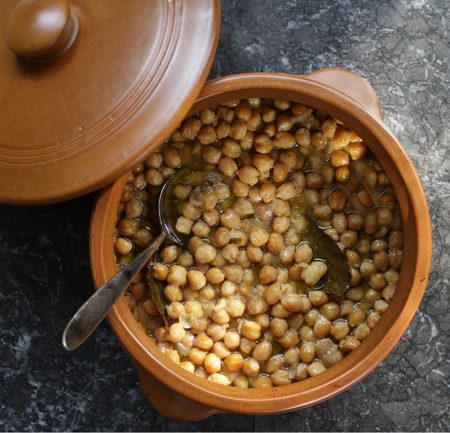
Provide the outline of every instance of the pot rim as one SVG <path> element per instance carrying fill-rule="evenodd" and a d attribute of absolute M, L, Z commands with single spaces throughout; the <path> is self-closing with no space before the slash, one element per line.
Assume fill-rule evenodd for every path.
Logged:
<path fill-rule="evenodd" d="M 324 107 L 326 111 L 342 120 L 366 140 L 380 143 L 379 152 L 384 152 L 395 168 L 403 185 L 393 185 L 400 204 L 404 228 L 411 220 L 415 251 L 407 251 L 415 260 L 403 265 L 401 269 L 413 267 L 410 287 L 405 287 L 406 298 L 402 306 L 397 302 L 400 313 L 393 318 L 393 308 L 388 309 L 381 320 L 387 327 L 376 326 L 371 333 L 371 337 L 363 342 L 358 349 L 348 355 L 341 361 L 318 376 L 286 386 L 270 389 L 241 389 L 214 384 L 197 377 L 171 362 L 152 344 L 123 301 L 116 304 L 108 315 L 109 322 L 127 352 L 152 375 L 175 391 L 204 405 L 231 412 L 260 414 L 283 412 L 313 405 L 340 393 L 365 377 L 384 360 L 397 343 L 415 314 L 425 291 L 431 260 L 431 229 L 426 198 L 420 181 L 412 163 L 393 134 L 381 120 L 355 100 L 339 90 L 314 80 L 314 74 L 301 76 L 272 73 L 252 73 L 233 75 L 207 82 L 195 103 L 192 112 L 210 105 L 227 99 L 226 94 L 238 91 L 245 97 L 249 95 L 268 97 L 281 93 L 293 93 L 289 100 L 301 102 L 304 96 L 316 104 L 307 103 L 316 108 Z M 112 185 L 101 192 L 94 208 L 91 223 L 90 248 L 93 277 L 97 288 L 111 276 L 104 255 L 109 247 L 112 257 L 112 236 L 118 200 L 112 200 L 114 196 L 119 197 L 128 175 L 124 175 Z M 390 305 L 400 300 L 396 295 Z M 399 287 L 403 283 L 400 277 Z"/>

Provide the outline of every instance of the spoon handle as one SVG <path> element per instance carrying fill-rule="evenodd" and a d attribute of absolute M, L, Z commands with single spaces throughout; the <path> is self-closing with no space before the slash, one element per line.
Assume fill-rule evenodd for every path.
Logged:
<path fill-rule="evenodd" d="M 143 251 L 137 256 L 123 269 L 119 272 L 110 280 L 101 286 L 80 308 L 71 319 L 63 333 L 62 342 L 65 349 L 70 351 L 79 347 L 92 333 L 106 316 L 113 305 L 126 289 L 136 275 L 152 257 L 158 249 L 167 235 L 161 233 L 148 248 Z"/>

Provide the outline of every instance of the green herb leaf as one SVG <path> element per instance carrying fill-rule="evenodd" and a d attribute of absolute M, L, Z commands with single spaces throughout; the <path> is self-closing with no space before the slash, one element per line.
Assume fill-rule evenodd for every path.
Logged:
<path fill-rule="evenodd" d="M 167 309 L 168 303 L 165 297 L 164 292 L 164 288 L 161 282 L 154 279 L 151 273 L 150 269 L 147 274 L 147 281 L 150 288 L 151 298 L 155 302 L 156 306 L 164 321 L 166 326 L 168 327 Z"/>

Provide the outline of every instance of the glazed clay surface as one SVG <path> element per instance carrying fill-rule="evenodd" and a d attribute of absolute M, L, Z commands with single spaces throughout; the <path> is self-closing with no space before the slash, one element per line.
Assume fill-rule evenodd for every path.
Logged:
<path fill-rule="evenodd" d="M 333 65 L 354 69 L 370 80 L 381 99 L 385 119 L 417 166 L 429 200 L 434 232 L 434 259 L 429 284 L 419 311 L 397 347 L 378 369 L 351 390 L 325 403 L 302 411 L 274 416 L 218 415 L 195 424 L 170 420 L 152 410 L 139 389 L 134 369 L 107 326 L 103 326 L 86 346 L 74 354 L 65 354 L 60 345 L 60 336 L 67 319 L 93 290 L 88 262 L 88 231 L 93 195 L 59 205 L 35 208 L 0 207 L 0 284 L 1 308 L 0 430 L 69 430 L 223 430 L 326 431 L 423 430 L 448 431 L 450 427 L 446 410 L 449 404 L 448 389 L 449 318 L 447 311 L 450 302 L 448 270 L 450 264 L 449 223 L 450 173 L 448 129 L 444 121 L 450 117 L 448 101 L 450 83 L 446 60 L 450 52 L 445 36 L 450 18 L 450 9 L 444 1 L 356 1 L 351 3 L 330 1 L 244 2 L 228 0 L 224 3 L 221 41 L 211 77 L 246 71 L 272 71 L 302 73 Z"/>

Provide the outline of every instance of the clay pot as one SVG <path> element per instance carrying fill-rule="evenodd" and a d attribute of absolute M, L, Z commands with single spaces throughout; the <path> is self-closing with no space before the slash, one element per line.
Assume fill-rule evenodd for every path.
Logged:
<path fill-rule="evenodd" d="M 355 73 L 332 69 L 301 76 L 278 74 L 242 74 L 207 82 L 191 111 L 193 113 L 223 101 L 251 97 L 281 98 L 306 104 L 329 113 L 341 120 L 360 135 L 383 166 L 391 181 L 398 199 L 404 224 L 404 254 L 399 283 L 391 305 L 370 335 L 356 350 L 321 375 L 287 386 L 270 389 L 242 389 L 210 383 L 184 370 L 166 358 L 149 339 L 128 308 L 125 298 L 119 300 L 108 316 L 109 323 L 136 366 L 142 388 L 149 401 L 158 411 L 172 418 L 198 420 L 219 411 L 254 414 L 266 414 L 283 412 L 311 406 L 344 391 L 370 373 L 392 350 L 407 327 L 418 307 L 426 288 L 431 258 L 431 231 L 427 204 L 421 184 L 412 163 L 392 133 L 383 122 L 376 94 L 367 82 Z M 124 175 L 100 194 L 92 216 L 90 247 L 92 270 L 96 287 L 100 286 L 117 272 L 113 249 L 113 231 L 121 192 L 128 175 Z"/>

